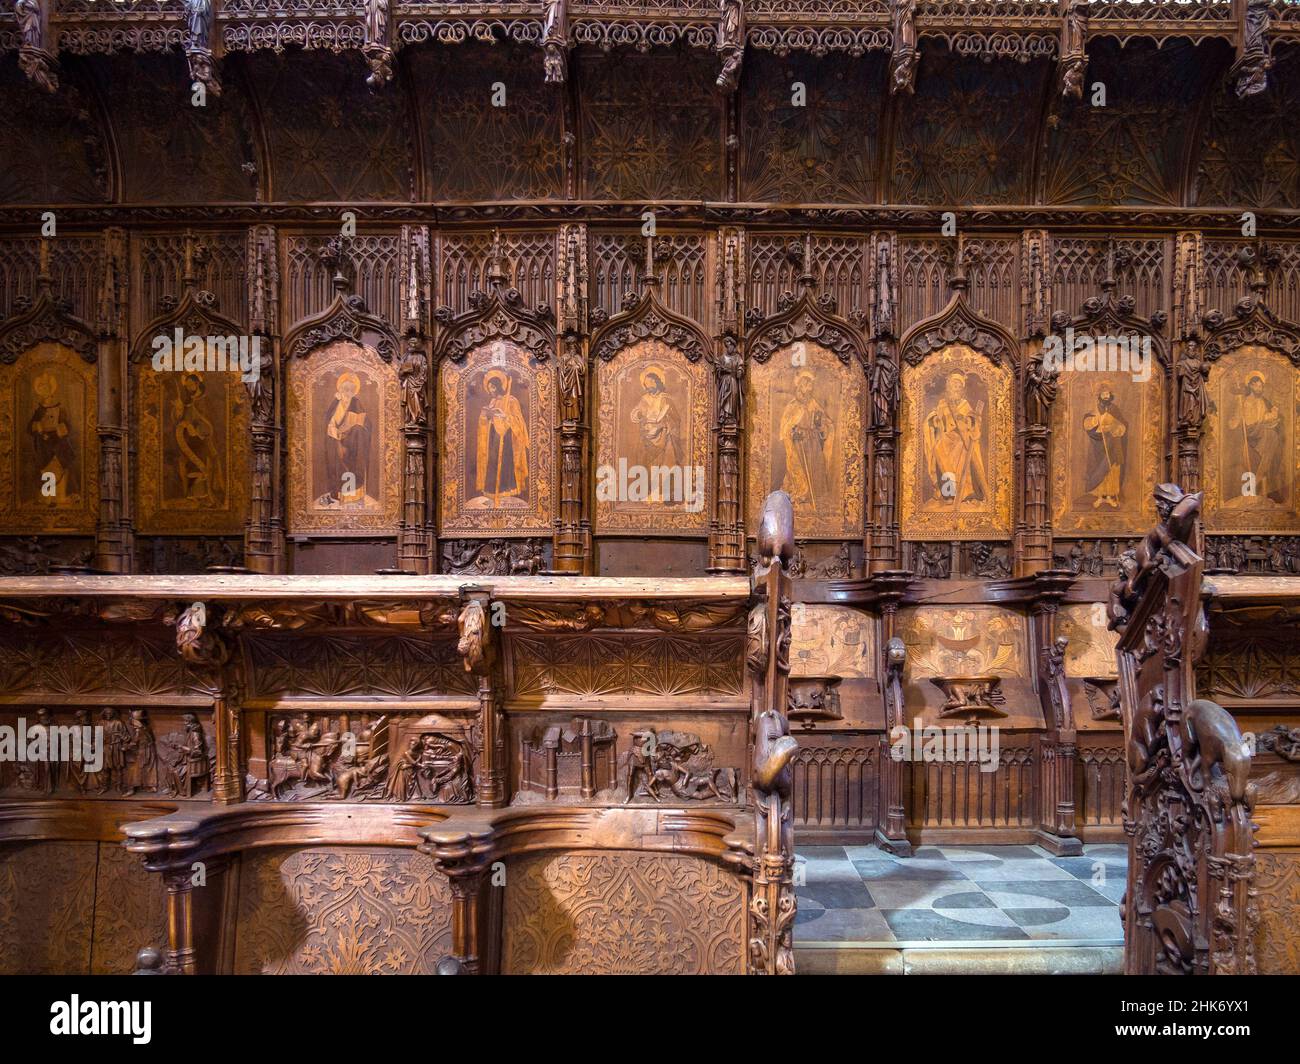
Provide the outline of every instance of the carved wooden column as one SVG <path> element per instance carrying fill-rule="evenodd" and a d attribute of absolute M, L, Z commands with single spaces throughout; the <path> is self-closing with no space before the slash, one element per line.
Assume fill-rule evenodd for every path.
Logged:
<path fill-rule="evenodd" d="M 872 237 L 873 302 L 872 307 L 872 357 L 869 369 L 871 412 L 869 420 L 870 490 L 866 536 L 864 546 L 867 573 L 883 573 L 899 569 L 902 563 L 897 506 L 897 462 L 899 431 L 896 423 L 900 396 L 900 376 L 897 345 L 896 255 L 896 233 L 881 233 Z"/>
<path fill-rule="evenodd" d="M 1015 575 L 1026 576 L 1051 568 L 1052 560 L 1049 484 L 1050 407 L 1058 388 L 1057 371 L 1045 367 L 1041 355 L 1029 362 L 1024 383 L 1024 416 L 1017 433 L 1020 451 L 1023 456 L 1023 483 L 1021 489 L 1021 510 L 1015 537 Z"/>
<path fill-rule="evenodd" d="M 1206 387 L 1210 366 L 1201 351 L 1203 239 L 1201 232 L 1185 231 L 1177 234 L 1175 256 L 1173 336 L 1175 340 L 1174 385 L 1171 400 L 1174 430 L 1174 467 L 1170 474 L 1188 491 L 1198 491 L 1201 485 L 1201 431 L 1208 409 Z"/>
<path fill-rule="evenodd" d="M 505 751 L 505 722 L 501 712 L 497 668 L 498 658 L 493 614 L 504 610 L 504 604 L 492 605 L 489 591 L 468 585 L 461 590 L 462 607 L 458 619 L 460 637 L 458 647 L 466 670 L 478 677 L 479 721 L 479 758 L 476 788 L 478 805 L 490 807 L 504 806 L 508 799 Z"/>
<path fill-rule="evenodd" d="M 752 973 L 782 975 L 794 973 L 793 930 L 796 908 L 792 874 L 794 854 L 793 836 L 792 761 L 799 747 L 789 733 L 787 710 L 791 631 L 791 582 L 786 569 L 795 551 L 792 502 L 785 492 L 773 492 L 766 500 L 756 539 L 760 562 L 754 573 L 755 591 L 761 601 L 751 611 L 748 628 L 747 661 L 753 675 L 753 786 L 755 794 L 755 833 L 749 947 Z"/>
<path fill-rule="evenodd" d="M 452 895 L 452 955 L 459 962 L 462 974 L 480 974 L 485 943 L 483 894 L 493 849 L 491 828 L 472 831 L 439 832 L 435 829 L 424 833 L 427 841 L 418 848 L 433 857 L 437 869 L 447 877 Z"/>
<path fill-rule="evenodd" d="M 429 264 L 428 231 L 423 227 L 405 226 L 401 235 L 403 302 L 403 342 L 398 364 L 403 414 L 403 502 L 398 541 L 398 568 L 424 575 L 437 571 L 433 551 L 434 532 L 429 507 L 429 454 L 430 446 L 428 386 L 430 359 L 426 327 L 428 302 L 427 283 Z"/>
<path fill-rule="evenodd" d="M 718 236 L 718 319 L 721 330 L 714 357 L 716 407 L 715 436 L 716 471 L 715 482 L 715 510 L 710 526 L 709 551 L 709 573 L 744 573 L 748 568 L 741 497 L 742 483 L 740 458 L 742 426 L 744 363 L 741 344 L 743 256 L 743 232 L 727 227 Z"/>
<path fill-rule="evenodd" d="M 242 665 L 233 634 L 216 632 L 216 618 L 209 615 L 209 608 L 203 602 L 195 602 L 167 620 L 176 627 L 177 648 L 182 658 L 189 663 L 210 671 L 213 689 L 214 762 L 212 780 L 214 801 L 223 804 L 233 804 L 242 801 L 244 780 L 240 752 L 240 716 L 245 688 Z"/>
<path fill-rule="evenodd" d="M 587 504 L 585 455 L 590 434 L 586 415 L 590 381 L 587 309 L 586 227 L 582 225 L 564 225 L 559 232 L 559 251 L 557 332 L 560 342 L 559 358 L 560 450 L 561 465 L 559 505 L 553 549 L 553 570 L 562 573 L 586 573 L 591 565 L 591 530 Z"/>
<path fill-rule="evenodd" d="M 280 410 L 278 381 L 281 367 L 278 306 L 279 278 L 276 229 L 270 226 L 253 226 L 248 235 L 249 332 L 260 341 L 259 378 L 249 384 L 251 447 L 250 507 L 245 537 L 245 566 L 253 572 L 282 573 L 285 563 L 283 488 L 280 464 Z"/>
<path fill-rule="evenodd" d="M 166 892 L 167 946 L 164 956 L 163 970 L 166 974 L 185 975 L 196 975 L 196 956 L 193 938 L 193 915 L 192 872 L 188 866 L 167 870 L 163 876 Z"/>
<path fill-rule="evenodd" d="M 1039 574 L 1037 594 L 1031 605 L 1031 634 L 1037 649 L 1037 687 L 1047 730 L 1040 740 L 1040 795 L 1039 824 L 1036 834 L 1038 843 L 1057 856 L 1078 856 L 1083 852 L 1076 825 L 1075 780 L 1077 758 L 1077 735 L 1064 668 L 1065 638 L 1055 636 L 1055 617 L 1061 600 L 1073 580 L 1072 573 L 1046 571 Z"/>
<path fill-rule="evenodd" d="M 1014 548 L 1015 576 L 1031 575 L 1052 567 L 1052 540 L 1049 496 L 1050 464 L 1050 409 L 1057 392 L 1059 369 L 1043 366 L 1042 351 L 1050 320 L 1050 287 L 1044 268 L 1048 236 L 1045 231 L 1028 231 L 1022 235 L 1022 308 L 1026 325 L 1024 359 L 1027 367 L 1023 384 L 1023 415 L 1018 422 L 1019 451 L 1023 456 L 1020 512 L 1017 517 Z"/>
<path fill-rule="evenodd" d="M 124 413 L 126 406 L 128 368 L 127 347 L 129 332 L 127 316 L 127 291 L 129 272 L 126 231 L 118 227 L 105 230 L 97 320 L 98 402 L 97 433 L 99 444 L 99 512 L 96 530 L 96 568 L 115 573 L 131 573 L 134 569 L 134 537 L 130 512 L 126 458 L 128 444 Z M 42 271 L 48 270 L 46 243 L 42 241 Z"/>
<path fill-rule="evenodd" d="M 885 712 L 885 735 L 881 753 L 879 802 L 875 844 L 884 851 L 899 857 L 911 857 L 913 850 L 906 833 L 906 808 L 904 800 L 905 767 L 903 760 L 895 760 L 890 751 L 896 729 L 909 727 L 904 711 L 903 681 L 906 647 L 896 634 L 898 605 L 904 591 L 913 575 L 902 570 L 876 573 L 871 581 L 879 590 L 882 624 L 882 638 L 885 648 L 882 678 Z"/>

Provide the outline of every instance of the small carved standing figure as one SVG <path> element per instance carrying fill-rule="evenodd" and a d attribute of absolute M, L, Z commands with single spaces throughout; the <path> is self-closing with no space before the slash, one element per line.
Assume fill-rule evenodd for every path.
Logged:
<path fill-rule="evenodd" d="M 891 93 L 913 93 L 918 55 L 915 21 L 916 0 L 892 0 L 891 7 L 893 42 L 891 58 Z"/>
<path fill-rule="evenodd" d="M 568 23 L 567 0 L 546 0 L 542 44 L 544 52 L 544 81 L 549 84 L 563 84 L 567 79 L 567 54 L 570 45 Z"/>
<path fill-rule="evenodd" d="M 745 47 L 745 25 L 743 0 L 720 0 L 720 15 L 717 33 L 718 37 L 717 52 L 723 59 L 723 65 L 717 79 L 717 87 L 730 95 L 737 88 Z"/>
<path fill-rule="evenodd" d="M 897 368 L 892 358 L 886 355 L 878 354 L 870 369 L 870 386 L 872 402 L 873 427 L 887 427 L 891 425 L 897 404 L 899 391 L 899 376 Z"/>
<path fill-rule="evenodd" d="M 722 350 L 718 357 L 717 364 L 718 412 L 721 425 L 735 425 L 739 423 L 742 403 L 740 385 L 740 380 L 743 370 L 743 363 L 735 337 L 727 333 L 722 339 Z"/>

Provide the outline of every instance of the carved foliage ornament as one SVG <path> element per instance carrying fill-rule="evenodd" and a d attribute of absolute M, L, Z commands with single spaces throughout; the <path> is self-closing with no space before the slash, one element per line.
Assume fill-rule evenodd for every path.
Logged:
<path fill-rule="evenodd" d="M 812 341 L 834 352 L 843 363 L 850 364 L 855 357 L 865 365 L 863 349 L 851 325 L 835 318 L 826 306 L 805 296 L 789 310 L 764 323 L 751 339 L 749 347 L 751 357 L 757 362 L 766 362 L 779 349 L 800 340 Z"/>
<path fill-rule="evenodd" d="M 95 333 L 89 325 L 71 315 L 63 304 L 45 291 L 29 310 L 0 325 L 0 362 L 12 364 L 26 351 L 40 343 L 54 343 L 75 350 L 87 364 L 96 362 L 97 344 Z"/>
<path fill-rule="evenodd" d="M 338 295 L 331 306 L 319 315 L 304 322 L 293 330 L 286 339 L 285 350 L 288 358 L 304 358 L 319 348 L 341 341 L 348 341 L 359 346 L 371 346 L 385 362 L 392 362 L 398 350 L 397 338 L 386 322 L 368 312 L 364 299 L 357 295 Z"/>
<path fill-rule="evenodd" d="M 553 312 L 549 305 L 541 304 L 535 308 L 527 308 L 519 291 L 514 288 L 502 289 L 498 287 L 492 293 L 474 292 L 469 298 L 471 309 L 463 315 L 454 316 L 448 307 L 439 307 L 434 317 L 445 329 L 444 338 L 436 354 L 456 362 L 462 362 L 473 349 L 494 340 L 507 340 L 528 351 L 541 363 L 548 359 L 554 347 Z"/>
<path fill-rule="evenodd" d="M 962 345 L 982 354 L 996 365 L 1014 368 L 1018 362 L 1017 347 L 1009 335 L 994 323 L 984 320 L 961 298 L 953 302 L 933 323 L 924 323 L 910 331 L 901 344 L 902 356 L 909 365 L 918 366 L 928 355 L 954 345 Z"/>
<path fill-rule="evenodd" d="M 624 348 L 645 340 L 657 340 L 682 352 L 689 361 L 698 362 L 705 357 L 711 346 L 697 326 L 671 312 L 660 303 L 655 294 L 640 297 L 631 310 L 612 318 L 597 334 L 593 343 L 593 350 L 596 357 L 608 363 Z"/>

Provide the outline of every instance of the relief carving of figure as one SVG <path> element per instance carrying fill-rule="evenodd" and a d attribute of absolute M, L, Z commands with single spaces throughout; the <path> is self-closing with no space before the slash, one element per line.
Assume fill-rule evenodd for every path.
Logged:
<path fill-rule="evenodd" d="M 717 364 L 718 409 L 720 422 L 724 425 L 738 424 L 741 414 L 742 397 L 740 382 L 743 371 L 743 360 L 734 336 L 727 334 L 722 339 L 722 350 L 718 357 Z"/>
<path fill-rule="evenodd" d="M 719 89 L 731 94 L 737 88 L 745 49 L 745 22 L 743 0 L 720 0 L 720 15 L 717 33 L 717 52 L 723 59 L 723 65 L 716 82 Z"/>

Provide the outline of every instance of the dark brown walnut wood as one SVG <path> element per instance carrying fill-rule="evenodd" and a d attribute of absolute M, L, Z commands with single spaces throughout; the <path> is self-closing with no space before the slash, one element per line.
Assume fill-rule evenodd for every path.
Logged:
<path fill-rule="evenodd" d="M 104 726 L 114 752 L 109 767 L 0 765 L 0 831 L 24 931 L 0 933 L 0 954 L 33 970 L 130 971 L 140 946 L 158 946 L 170 971 L 345 971 L 602 971 L 619 965 L 588 924 L 579 957 L 561 957 L 533 915 L 552 881 L 564 885 L 565 911 L 611 920 L 672 913 L 672 949 L 632 963 L 696 971 L 789 970 L 791 842 L 876 844 L 902 857 L 921 844 L 1039 844 L 1061 854 L 1125 838 L 1125 695 L 1106 614 L 1139 611 L 1176 540 L 1198 555 L 1211 640 L 1196 664 L 1196 693 L 1225 707 L 1253 742 L 1260 970 L 1300 970 L 1296 938 L 1295 630 L 1300 611 L 1300 435 L 1300 189 L 1292 171 L 1300 93 L 1300 22 L 1285 3 L 860 4 L 700 2 L 671 5 L 366 3 L 332 11 L 297 3 L 24 3 L 0 12 L 0 95 L 0 480 L 0 725 Z M 644 372 L 666 375 L 675 461 L 701 468 L 702 506 L 612 504 L 600 494 L 602 468 L 639 443 Z M 151 874 L 118 853 L 122 826 L 160 816 L 245 825 L 211 851 L 212 885 L 187 887 L 182 860 Z M 330 502 L 327 415 L 348 371 L 367 375 L 368 501 Z M 1003 729 L 994 770 L 893 759 L 893 731 L 974 720 Z M 172 330 L 258 340 L 256 374 L 155 372 L 153 341 Z M 1048 351 L 1073 333 L 1149 341 L 1151 376 L 1053 370 Z M 380 929 L 345 957 L 321 939 L 331 906 L 358 903 Z M 419 893 L 419 932 L 392 962 L 381 948 L 407 890 Z M 1150 490 L 1169 482 L 1202 501 L 1196 522 L 1154 513 Z M 788 492 L 794 524 L 762 528 L 764 499 Z M 408 828 L 466 825 L 446 847 Z M 599 891 L 617 880 L 637 899 L 623 912 Z M 932 481 L 948 471 L 962 491 L 949 503 Z M 47 471 L 66 493 L 52 505 L 38 490 Z M 789 629 L 789 661 L 760 640 Z M 357 880 L 355 898 L 328 887 L 344 870 Z M 939 407 L 954 372 L 966 397 Z M 979 447 L 960 441 L 964 401 Z M 516 883 L 493 885 L 493 853 Z"/>

